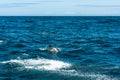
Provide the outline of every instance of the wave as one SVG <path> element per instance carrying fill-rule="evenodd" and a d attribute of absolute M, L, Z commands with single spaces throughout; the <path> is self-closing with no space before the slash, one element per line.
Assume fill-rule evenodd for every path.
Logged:
<path fill-rule="evenodd" d="M 83 79 L 90 80 L 119 80 L 116 78 L 112 77 L 108 75 L 97 72 L 97 73 L 93 71 L 92 72 L 88 72 L 82 71 L 82 68 L 84 68 L 86 67 L 83 67 L 81 66 L 81 70 L 80 68 L 79 70 L 80 66 L 76 67 L 78 69 L 75 69 L 73 64 L 62 61 L 56 60 L 52 60 L 41 58 L 37 58 L 39 59 L 23 59 L 25 60 L 17 59 L 5 61 L 0 62 L 1 65 L 2 63 L 5 68 L 5 65 L 10 64 L 11 64 L 11 68 L 9 65 L 10 69 L 9 70 L 13 69 L 14 72 L 13 73 L 18 75 L 22 76 L 22 77 L 26 75 L 27 78 L 30 77 L 31 74 L 33 76 L 34 75 L 36 79 L 36 75 L 38 79 L 39 78 L 41 77 L 40 74 L 43 75 L 45 78 L 49 76 L 45 76 L 44 74 L 48 75 L 47 74 L 52 75 L 51 79 L 52 78 L 58 76 L 62 77 L 64 79 L 70 80 L 68 79 L 72 78 L 70 79 L 77 78 L 74 80 L 79 80 Z M 20 71 L 18 72 L 18 74 L 16 70 Z M 27 72 L 23 72 L 26 70 L 27 70 Z M 86 68 L 89 68 L 89 69 L 91 68 L 87 67 Z M 40 70 L 40 73 L 39 72 Z"/>

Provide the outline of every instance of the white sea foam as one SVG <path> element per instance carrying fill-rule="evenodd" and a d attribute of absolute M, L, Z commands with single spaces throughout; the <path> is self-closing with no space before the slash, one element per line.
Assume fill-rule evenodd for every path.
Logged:
<path fill-rule="evenodd" d="M 45 48 L 38 48 L 42 51 L 45 51 L 47 49 Z"/>
<path fill-rule="evenodd" d="M 1 40 L 0 39 L 0 43 L 3 43 L 5 41 Z"/>
<path fill-rule="evenodd" d="M 119 80 L 116 78 L 112 78 L 108 75 L 97 73 L 93 73 L 95 72 L 91 73 L 83 72 L 79 71 L 81 70 L 77 71 L 73 69 L 70 69 L 70 66 L 72 66 L 72 64 L 61 61 L 55 60 L 43 59 L 45 58 L 41 59 L 43 58 L 40 58 L 36 59 L 28 59 L 20 60 L 22 59 L 12 60 L 6 61 L 0 62 L 0 63 L 4 64 L 9 63 L 14 63 L 23 65 L 23 68 L 28 69 L 36 70 L 45 71 L 45 70 L 47 71 L 51 71 L 55 73 L 60 73 L 58 74 L 69 76 L 67 75 L 72 76 L 81 77 L 92 80 Z"/>
<path fill-rule="evenodd" d="M 110 77 L 110 76 L 102 74 L 89 73 L 85 73 L 78 76 L 89 78 L 91 79 L 89 80 L 117 80 L 119 79 L 113 78 Z"/>
<path fill-rule="evenodd" d="M 73 76 L 86 78 L 86 80 L 119 80 L 119 79 L 111 77 L 107 75 L 98 73 L 93 73 L 79 72 L 79 73 L 75 70 L 61 70 L 60 73 L 64 75 L 66 75 Z"/>
<path fill-rule="evenodd" d="M 29 56 L 29 54 L 25 53 L 22 54 L 25 56 Z"/>
<path fill-rule="evenodd" d="M 81 72 L 79 69 L 79 72 L 73 69 L 74 70 L 68 70 L 70 69 L 66 70 L 60 70 L 59 74 L 60 73 L 64 75 L 74 76 L 79 77 L 86 78 L 86 80 L 119 80 L 119 79 L 111 77 L 108 75 L 97 73 L 92 72 L 94 73 Z"/>
<path fill-rule="evenodd" d="M 2 63 L 15 63 L 24 65 L 25 68 L 29 69 L 42 70 L 59 70 L 63 68 L 66 68 L 71 66 L 71 64 L 64 62 L 56 60 L 40 59 L 41 58 L 37 59 L 32 59 L 18 60 L 13 60 L 1 62 Z"/>

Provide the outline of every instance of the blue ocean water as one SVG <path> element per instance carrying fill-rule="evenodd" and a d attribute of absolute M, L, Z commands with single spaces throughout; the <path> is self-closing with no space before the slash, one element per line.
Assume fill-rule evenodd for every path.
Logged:
<path fill-rule="evenodd" d="M 62 16 L 62 17 L 58 16 L 50 17 L 37 17 L 39 16 L 34 17 L 30 16 L 31 17 L 18 16 L 20 17 L 13 17 L 7 16 L 9 17 L 0 17 L 0 80 L 120 80 L 120 17 L 88 17 L 90 16 L 84 17 L 77 17 L 79 16 L 73 17 L 75 16 L 67 17 Z M 44 48 L 48 45 L 52 45 L 60 48 L 61 52 L 57 54 L 52 54 L 45 51 L 40 50 L 39 48 Z"/>

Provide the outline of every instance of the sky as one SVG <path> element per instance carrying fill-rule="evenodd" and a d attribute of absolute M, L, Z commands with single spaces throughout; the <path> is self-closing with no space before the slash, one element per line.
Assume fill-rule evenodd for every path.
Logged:
<path fill-rule="evenodd" d="M 120 0 L 1 0 L 0 3 L 0 16 L 120 16 Z"/>

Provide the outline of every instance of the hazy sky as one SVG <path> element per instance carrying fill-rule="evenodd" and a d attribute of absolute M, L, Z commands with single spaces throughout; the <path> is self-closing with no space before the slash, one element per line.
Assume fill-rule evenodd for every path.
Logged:
<path fill-rule="evenodd" d="M 95 16 L 99 15 L 116 16 L 120 16 L 120 0 L 1 0 L 0 3 L 0 16 L 18 16 L 16 15 L 21 16 L 65 16 L 63 15 L 68 16 Z"/>

